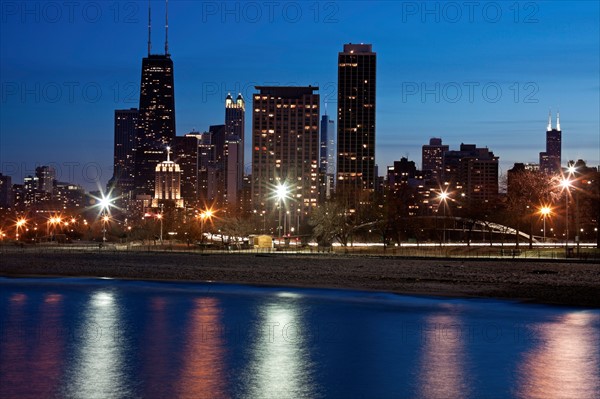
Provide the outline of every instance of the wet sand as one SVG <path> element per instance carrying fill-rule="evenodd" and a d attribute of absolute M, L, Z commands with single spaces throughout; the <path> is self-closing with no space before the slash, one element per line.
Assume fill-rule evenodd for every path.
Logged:
<path fill-rule="evenodd" d="M 499 298 L 550 304 L 581 306 L 600 308 L 600 265 L 595 263 L 556 262 L 550 261 L 472 260 L 458 260 L 434 258 L 426 259 L 334 255 L 248 254 L 223 254 L 136 252 L 32 253 L 34 252 L 0 252 L 0 275 L 14 277 L 38 276 L 103 277 L 144 280 L 210 281 L 228 283 L 280 286 L 339 288 L 382 291 L 414 295 Z"/>

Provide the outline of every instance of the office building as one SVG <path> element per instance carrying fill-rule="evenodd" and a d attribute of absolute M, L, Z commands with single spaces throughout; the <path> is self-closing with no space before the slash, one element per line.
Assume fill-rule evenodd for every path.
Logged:
<path fill-rule="evenodd" d="M 338 56 L 338 94 L 337 177 L 337 190 L 347 201 L 350 207 L 354 208 L 361 202 L 365 201 L 361 192 L 373 192 L 377 176 L 375 172 L 376 118 L 376 54 L 372 50 L 372 44 L 346 44 Z"/>
<path fill-rule="evenodd" d="M 540 157 L 539 162 L 541 171 L 547 174 L 559 174 L 561 170 L 561 144 L 562 134 L 560 124 L 559 113 L 557 113 L 556 128 L 552 128 L 551 112 L 548 117 L 548 124 L 546 134 L 546 152 L 540 152 Z"/>
<path fill-rule="evenodd" d="M 136 134 L 138 126 L 138 109 L 132 108 L 130 109 L 114 110 L 114 147 L 113 176 L 108 185 L 121 194 L 127 194 L 134 189 Z"/>
<path fill-rule="evenodd" d="M 148 54 L 142 61 L 139 107 L 138 126 L 136 139 L 135 172 L 134 184 L 137 194 L 152 194 L 154 187 L 154 175 L 156 167 L 161 161 L 166 147 L 172 145 L 176 134 L 175 125 L 175 107 L 173 62 L 168 51 L 168 37 L 166 37 L 164 54 L 151 54 L 150 32 L 149 31 Z"/>

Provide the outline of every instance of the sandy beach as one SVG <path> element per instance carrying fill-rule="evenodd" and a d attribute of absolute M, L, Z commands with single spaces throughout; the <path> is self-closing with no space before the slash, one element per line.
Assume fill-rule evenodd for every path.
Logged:
<path fill-rule="evenodd" d="M 590 263 L 536 261 L 431 259 L 416 259 L 392 257 L 325 255 L 259 254 L 230 254 L 133 252 L 33 253 L 25 251 L 0 253 L 0 275 L 11 277 L 39 276 L 102 277 L 147 280 L 170 280 L 203 281 L 244 284 L 282 286 L 336 288 L 385 291 L 403 294 L 460 297 L 498 298 L 549 304 L 595 307 L 600 307 L 600 264 Z"/>

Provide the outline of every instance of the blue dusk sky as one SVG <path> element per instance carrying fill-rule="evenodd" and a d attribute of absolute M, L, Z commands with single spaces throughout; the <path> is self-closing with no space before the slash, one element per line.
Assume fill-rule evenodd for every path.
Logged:
<path fill-rule="evenodd" d="M 169 49 L 174 61 L 177 134 L 203 130 L 224 122 L 224 99 L 228 92 L 241 92 L 247 100 L 246 135 L 246 163 L 250 161 L 251 97 L 255 85 L 319 85 L 322 105 L 334 119 L 336 114 L 337 55 L 345 43 L 371 43 L 377 55 L 377 93 L 376 160 L 380 172 L 404 155 L 421 165 L 421 147 L 432 137 L 439 137 L 454 150 L 463 142 L 489 147 L 500 158 L 502 174 L 516 162 L 538 162 L 538 153 L 545 150 L 545 133 L 549 109 L 560 110 L 563 142 L 563 160 L 584 158 L 592 166 L 600 165 L 600 9 L 598 1 L 470 2 L 360 2 L 356 1 L 262 2 L 173 1 L 169 3 Z M 0 31 L 1 53 L 0 170 L 19 182 L 39 164 L 54 164 L 60 180 L 75 181 L 92 190 L 97 179 L 104 185 L 112 175 L 114 109 L 138 107 L 141 60 L 147 53 L 147 1 L 15 2 L 1 1 Z M 164 52 L 164 1 L 153 1 L 152 53 Z"/>

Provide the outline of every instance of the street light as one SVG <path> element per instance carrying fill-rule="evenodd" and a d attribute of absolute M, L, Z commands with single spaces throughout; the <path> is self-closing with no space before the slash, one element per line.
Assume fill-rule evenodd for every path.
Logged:
<path fill-rule="evenodd" d="M 200 213 L 199 217 L 201 222 L 201 243 L 203 243 L 204 239 L 204 223 L 205 219 L 209 219 L 213 216 L 214 212 L 213 213 L 212 209 L 208 209 Z"/>
<path fill-rule="evenodd" d="M 20 218 L 16 223 L 16 241 L 20 240 L 19 239 L 19 229 L 25 225 L 27 221 L 23 218 Z"/>
<path fill-rule="evenodd" d="M 561 187 L 565 190 L 566 190 L 565 200 L 566 204 L 565 209 L 566 207 L 566 212 L 565 231 L 566 235 L 565 244 L 566 255 L 568 256 L 568 251 L 569 229 L 569 197 L 570 193 L 569 188 L 571 187 L 571 183 L 570 176 L 567 178 L 563 178 L 560 183 Z"/>
<path fill-rule="evenodd" d="M 439 200 L 441 205 L 443 201 L 443 242 L 445 245 L 446 239 L 446 204 L 447 200 L 449 197 L 448 193 L 445 191 L 441 191 L 438 197 Z"/>
<path fill-rule="evenodd" d="M 551 214 L 551 208 L 547 206 L 542 206 L 540 209 L 540 214 L 542 215 L 543 219 L 543 241 L 545 244 L 546 240 L 546 217 Z"/>
<path fill-rule="evenodd" d="M 159 218 L 160 224 L 160 240 L 162 246 L 163 240 L 163 215 L 164 214 L 160 213 L 156 216 L 158 220 Z M 161 210 L 162 212 L 162 208 L 161 206 Z"/>
<path fill-rule="evenodd" d="M 278 231 L 279 243 L 281 243 L 281 237 L 282 231 L 281 232 L 282 225 L 281 227 L 282 211 L 283 203 L 284 199 L 288 196 L 288 188 L 286 184 L 285 183 L 281 183 L 277 185 L 275 193 L 277 199 L 279 203 L 279 210 Z"/>
<path fill-rule="evenodd" d="M 102 218 L 103 226 L 103 242 L 106 242 L 106 225 L 109 220 L 109 216 L 108 215 L 104 215 Z"/>

